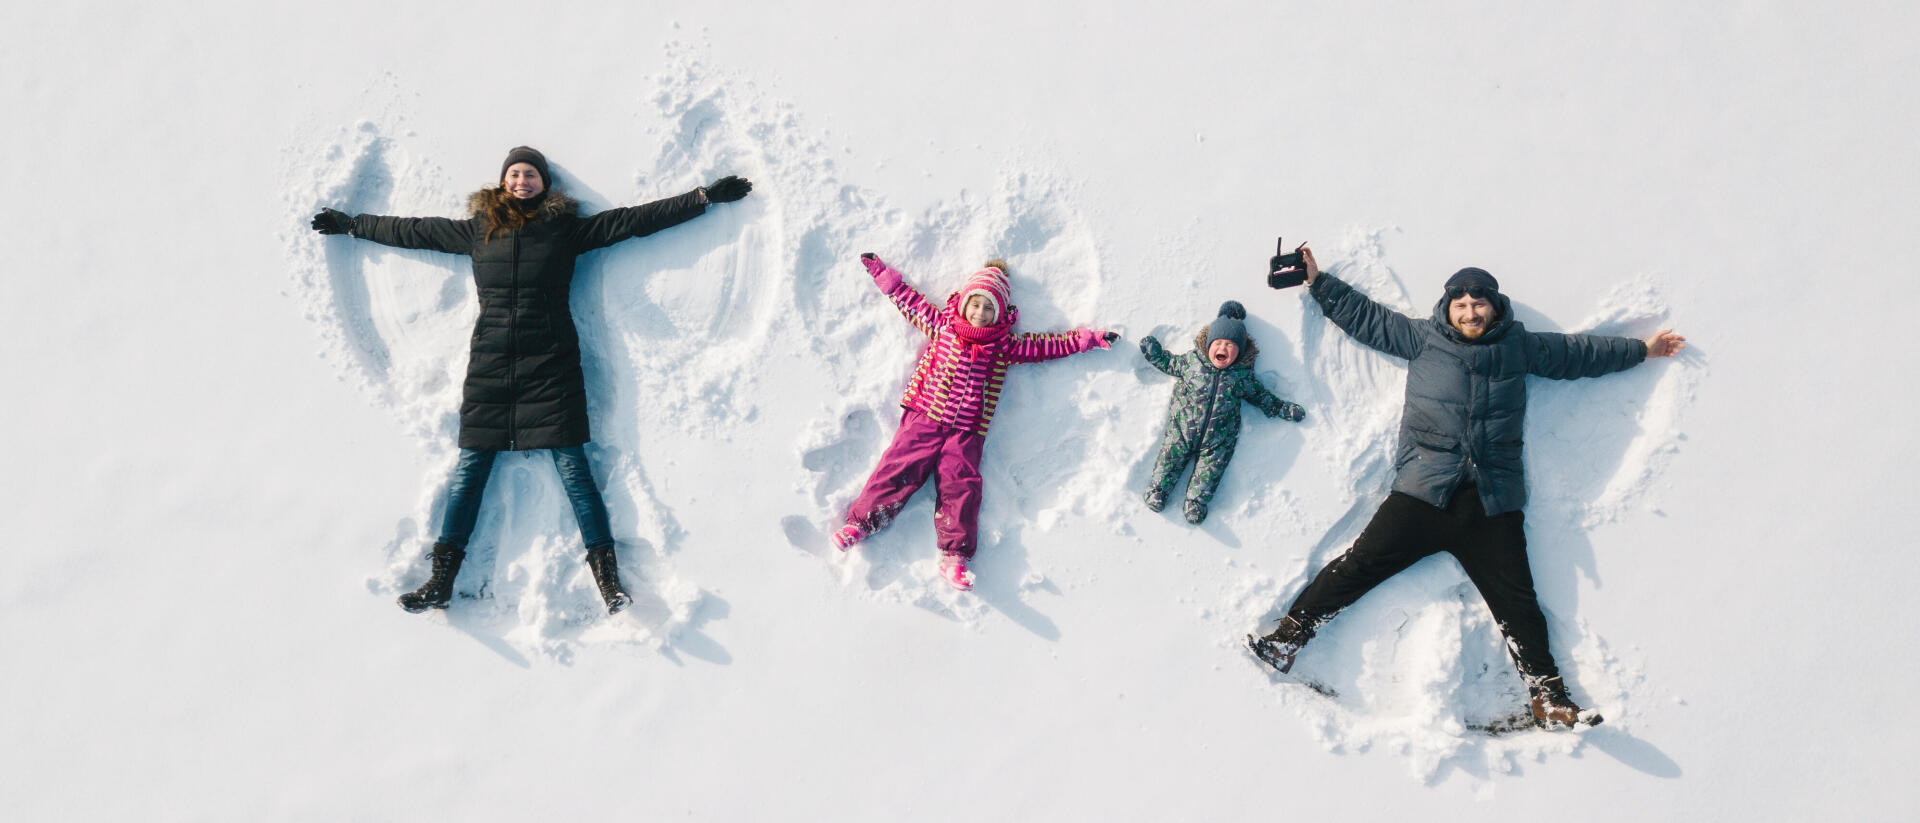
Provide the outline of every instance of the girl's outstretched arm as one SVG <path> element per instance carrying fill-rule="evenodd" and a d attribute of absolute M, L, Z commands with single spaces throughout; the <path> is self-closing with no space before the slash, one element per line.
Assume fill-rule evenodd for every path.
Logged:
<path fill-rule="evenodd" d="M 1025 363 L 1039 362 L 1066 357 L 1096 348 L 1108 348 L 1112 340 L 1117 338 L 1117 334 L 1086 329 L 1080 329 L 1068 332 L 1063 332 L 1013 335 L 1006 350 L 1010 361 Z"/>
<path fill-rule="evenodd" d="M 941 327 L 939 310 L 933 306 L 916 290 L 906 284 L 900 272 L 882 261 L 872 253 L 865 253 L 861 257 L 863 263 L 879 288 L 894 304 L 914 327 L 930 338 L 935 336 Z"/>

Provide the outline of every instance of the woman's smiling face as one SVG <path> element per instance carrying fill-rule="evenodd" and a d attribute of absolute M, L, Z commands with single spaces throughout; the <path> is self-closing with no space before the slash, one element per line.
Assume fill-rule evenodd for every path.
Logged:
<path fill-rule="evenodd" d="M 509 166 L 502 178 L 502 186 L 516 199 L 529 199 L 537 196 L 546 190 L 545 183 L 537 169 L 529 163 L 521 162 Z"/>

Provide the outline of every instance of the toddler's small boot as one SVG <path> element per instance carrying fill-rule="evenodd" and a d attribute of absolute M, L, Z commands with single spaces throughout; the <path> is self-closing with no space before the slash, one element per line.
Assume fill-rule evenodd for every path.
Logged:
<path fill-rule="evenodd" d="M 631 603 L 631 598 L 622 585 L 619 578 L 614 545 L 609 544 L 587 549 L 587 561 L 595 579 L 596 584 L 610 614 L 616 614 Z"/>
<path fill-rule="evenodd" d="M 940 576 L 955 589 L 961 591 L 970 591 L 974 581 L 974 576 L 968 569 L 968 559 L 957 552 L 943 552 L 940 564 Z"/>
<path fill-rule="evenodd" d="M 857 525 L 849 523 L 832 535 L 830 539 L 833 546 L 840 551 L 847 551 L 855 544 L 865 539 L 868 535 Z"/>
<path fill-rule="evenodd" d="M 449 604 L 452 594 L 453 584 L 464 558 L 464 549 L 443 543 L 436 543 L 431 551 L 432 571 L 429 580 L 414 591 L 400 595 L 397 601 L 402 608 L 411 613 L 419 613 L 431 609 L 445 609 Z"/>
<path fill-rule="evenodd" d="M 1198 525 L 1204 522 L 1208 514 L 1208 507 L 1206 503 L 1195 500 L 1187 500 L 1184 505 L 1184 512 L 1186 520 L 1191 524 Z"/>
<path fill-rule="evenodd" d="M 1159 512 L 1163 510 L 1168 497 L 1168 492 L 1164 489 L 1155 487 L 1147 490 L 1144 495 L 1144 503 L 1150 511 Z"/>

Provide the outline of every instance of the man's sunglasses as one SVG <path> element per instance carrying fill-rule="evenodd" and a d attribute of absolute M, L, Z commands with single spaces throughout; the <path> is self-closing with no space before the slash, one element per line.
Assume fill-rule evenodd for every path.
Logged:
<path fill-rule="evenodd" d="M 1445 293 L 1449 300 L 1457 300 L 1467 296 L 1484 300 L 1491 300 L 1497 291 L 1491 288 L 1476 285 L 1474 286 L 1457 286 L 1446 288 Z"/>

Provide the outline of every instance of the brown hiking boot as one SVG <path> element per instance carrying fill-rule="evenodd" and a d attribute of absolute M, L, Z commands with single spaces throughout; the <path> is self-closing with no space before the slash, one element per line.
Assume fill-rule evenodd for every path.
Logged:
<path fill-rule="evenodd" d="M 1530 685 L 1531 698 L 1530 709 L 1536 725 L 1550 729 L 1567 729 L 1583 725 L 1592 726 L 1601 724 L 1604 720 L 1597 712 L 1583 709 L 1571 700 L 1561 677 L 1556 676 L 1542 679 Z"/>
<path fill-rule="evenodd" d="M 1283 674 L 1289 672 L 1298 653 L 1314 633 L 1302 623 L 1290 616 L 1282 618 L 1277 628 L 1272 632 L 1257 639 L 1249 635 L 1247 639 L 1249 647 L 1258 658 Z"/>

